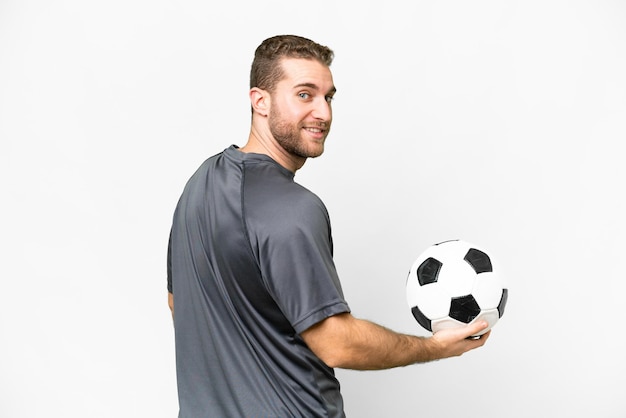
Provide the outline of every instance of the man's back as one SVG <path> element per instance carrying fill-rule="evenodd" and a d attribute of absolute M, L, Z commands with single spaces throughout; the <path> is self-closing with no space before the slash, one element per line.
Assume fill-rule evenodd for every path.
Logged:
<path fill-rule="evenodd" d="M 328 218 L 325 207 L 315 195 L 293 182 L 293 174 L 264 155 L 242 153 L 233 146 L 206 161 L 188 182 L 175 212 L 170 241 L 168 268 L 171 290 L 174 295 L 177 371 L 181 417 L 215 416 L 230 417 L 343 416 L 341 395 L 333 371 L 311 352 L 298 333 L 329 316 L 350 310 L 344 300 L 332 259 L 332 243 Z"/>

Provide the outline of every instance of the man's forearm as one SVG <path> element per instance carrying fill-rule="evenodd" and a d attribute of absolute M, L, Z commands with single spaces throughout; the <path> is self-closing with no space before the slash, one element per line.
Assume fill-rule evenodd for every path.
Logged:
<path fill-rule="evenodd" d="M 478 324 L 453 330 L 444 330 L 431 337 L 422 337 L 398 333 L 369 321 L 355 318 L 349 314 L 341 314 L 327 319 L 301 334 L 309 346 L 328 366 L 360 370 L 380 370 L 420 363 L 456 356 L 483 345 L 489 334 L 478 340 L 466 339 L 478 329 L 483 329 L 487 324 Z"/>

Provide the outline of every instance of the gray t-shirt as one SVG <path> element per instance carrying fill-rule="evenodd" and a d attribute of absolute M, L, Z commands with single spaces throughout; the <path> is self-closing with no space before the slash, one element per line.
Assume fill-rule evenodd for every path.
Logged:
<path fill-rule="evenodd" d="M 235 145 L 203 162 L 187 183 L 175 211 L 168 250 L 168 289 L 174 294 L 176 357 L 180 417 L 281 417 L 344 417 L 343 402 L 334 371 L 323 363 L 305 344 L 298 333 L 330 316 L 349 311 L 333 261 L 330 221 L 324 204 L 316 195 L 294 182 L 294 175 L 266 155 L 241 153 Z"/>

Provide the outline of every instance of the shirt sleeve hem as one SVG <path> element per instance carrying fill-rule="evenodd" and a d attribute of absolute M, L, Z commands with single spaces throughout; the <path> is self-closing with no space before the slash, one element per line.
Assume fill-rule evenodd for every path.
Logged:
<path fill-rule="evenodd" d="M 342 301 L 336 301 L 317 310 L 309 314 L 294 324 L 293 327 L 298 334 L 319 322 L 329 317 L 337 314 L 350 312 L 350 308 L 345 301 L 341 300 Z"/>

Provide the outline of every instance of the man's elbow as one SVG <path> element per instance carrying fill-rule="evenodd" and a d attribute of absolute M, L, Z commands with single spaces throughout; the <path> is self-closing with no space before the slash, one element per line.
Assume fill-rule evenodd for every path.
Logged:
<path fill-rule="evenodd" d="M 350 346 L 345 343 L 349 341 L 349 334 L 348 329 L 353 318 L 350 314 L 345 313 L 329 317 L 301 333 L 302 338 L 314 354 L 330 368 L 345 368 L 351 364 L 352 356 Z"/>
<path fill-rule="evenodd" d="M 170 292 L 168 292 L 168 305 L 170 309 L 172 316 L 173 319 L 174 317 L 174 301 L 173 294 Z"/>

